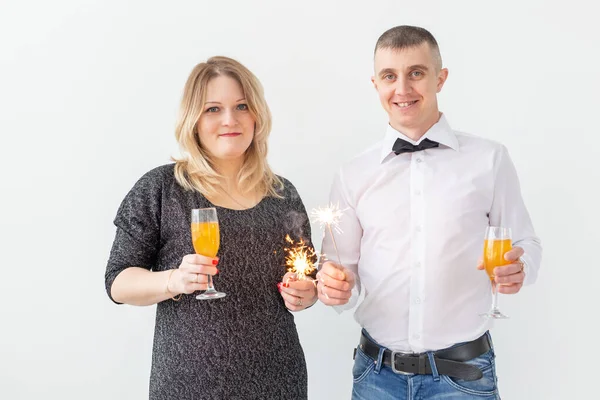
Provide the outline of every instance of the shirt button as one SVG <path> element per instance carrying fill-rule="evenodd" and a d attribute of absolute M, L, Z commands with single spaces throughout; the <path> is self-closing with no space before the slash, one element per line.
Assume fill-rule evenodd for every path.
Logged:
<path fill-rule="evenodd" d="M 415 301 L 416 304 L 420 304 L 421 302 L 420 298 L 416 298 Z"/>
<path fill-rule="evenodd" d="M 418 334 L 414 334 L 413 337 L 415 339 L 420 339 L 420 335 Z"/>
<path fill-rule="evenodd" d="M 418 260 L 417 262 L 414 263 L 415 268 L 420 268 L 421 264 Z"/>
<path fill-rule="evenodd" d="M 414 192 L 416 196 L 420 196 L 421 195 L 421 191 L 419 190 L 417 190 Z"/>
<path fill-rule="evenodd" d="M 421 232 L 422 229 L 421 226 L 416 226 L 415 230 L 417 231 L 415 232 Z"/>
<path fill-rule="evenodd" d="M 417 163 L 421 163 L 422 161 L 422 159 L 421 158 L 417 158 L 416 161 Z"/>

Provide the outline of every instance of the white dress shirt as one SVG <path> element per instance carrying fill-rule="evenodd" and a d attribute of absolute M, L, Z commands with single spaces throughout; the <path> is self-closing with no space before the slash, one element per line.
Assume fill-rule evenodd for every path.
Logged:
<path fill-rule="evenodd" d="M 513 246 L 523 247 L 527 284 L 535 282 L 540 264 L 542 249 L 523 201 L 515 168 L 504 146 L 486 139 L 452 130 L 443 116 L 417 143 L 389 126 L 383 140 L 353 159 L 338 172 L 332 186 L 330 201 L 345 210 L 340 220 L 341 233 L 335 236 L 342 264 L 357 274 L 357 283 L 349 304 L 336 307 L 339 312 L 355 307 L 362 286 L 364 299 L 355 311 L 355 319 L 380 344 L 396 351 L 417 352 L 442 349 L 457 343 L 475 339 L 489 329 L 492 322 L 479 316 L 491 307 L 491 283 L 486 273 L 475 268 L 482 255 L 485 228 L 489 225 L 511 227 Z M 426 138 L 441 143 L 437 148 L 395 155 L 391 150 L 398 137 L 417 145 Z M 321 251 L 333 261 L 337 261 L 330 235 L 325 234 Z"/>

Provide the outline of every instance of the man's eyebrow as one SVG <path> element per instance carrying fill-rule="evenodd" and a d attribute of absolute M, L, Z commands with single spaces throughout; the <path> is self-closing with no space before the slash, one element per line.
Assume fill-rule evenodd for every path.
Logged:
<path fill-rule="evenodd" d="M 425 65 L 421 64 L 417 64 L 409 67 L 409 69 L 419 69 L 427 71 L 430 69 Z"/>
<path fill-rule="evenodd" d="M 381 70 L 378 75 L 381 76 L 382 76 L 389 73 L 396 74 L 396 70 L 391 68 L 385 68 Z"/>
<path fill-rule="evenodd" d="M 419 69 L 425 71 L 429 71 L 429 67 L 423 64 L 414 64 L 416 65 L 412 65 L 407 68 L 409 70 Z M 380 71 L 378 75 L 382 76 L 389 73 L 396 74 L 397 74 L 397 70 L 392 68 L 385 68 Z"/>

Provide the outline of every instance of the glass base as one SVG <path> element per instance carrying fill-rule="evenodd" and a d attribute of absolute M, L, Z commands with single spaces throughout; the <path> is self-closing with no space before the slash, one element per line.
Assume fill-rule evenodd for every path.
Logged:
<path fill-rule="evenodd" d="M 480 314 L 480 316 L 485 318 L 504 319 L 508 319 L 509 317 L 501 313 L 500 310 L 496 309 L 492 309 L 494 310 L 490 310 L 488 313 L 482 314 Z"/>
<path fill-rule="evenodd" d="M 196 299 L 200 300 L 204 300 L 217 299 L 225 297 L 226 295 L 225 293 L 219 292 L 213 289 L 212 291 L 207 291 L 196 296 Z"/>

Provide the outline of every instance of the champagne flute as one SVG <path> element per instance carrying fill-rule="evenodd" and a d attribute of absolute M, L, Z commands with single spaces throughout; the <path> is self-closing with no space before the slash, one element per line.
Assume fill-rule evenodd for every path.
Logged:
<path fill-rule="evenodd" d="M 485 235 L 483 255 L 483 265 L 492 283 L 493 298 L 491 308 L 487 313 L 481 315 L 482 317 L 500 319 L 510 318 L 499 310 L 498 305 L 498 285 L 494 281 L 494 268 L 509 264 L 511 263 L 505 260 L 504 254 L 512 249 L 511 232 L 510 228 L 499 227 L 495 226 L 488 226 Z"/>
<path fill-rule="evenodd" d="M 215 257 L 219 249 L 220 241 L 220 235 L 219 226 L 216 209 L 213 207 L 200 209 L 192 209 L 191 218 L 191 232 L 194 250 L 198 254 L 209 257 Z M 207 275 L 208 281 L 206 291 L 196 296 L 196 299 L 202 300 L 223 298 L 227 295 L 214 289 L 212 275 Z"/>

